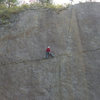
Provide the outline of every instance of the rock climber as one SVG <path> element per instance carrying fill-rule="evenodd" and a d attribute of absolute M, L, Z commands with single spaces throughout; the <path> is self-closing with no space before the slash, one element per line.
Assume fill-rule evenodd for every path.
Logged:
<path fill-rule="evenodd" d="M 51 52 L 50 46 L 48 46 L 46 50 L 46 58 L 49 58 L 49 56 L 54 57 L 54 56 Z"/>

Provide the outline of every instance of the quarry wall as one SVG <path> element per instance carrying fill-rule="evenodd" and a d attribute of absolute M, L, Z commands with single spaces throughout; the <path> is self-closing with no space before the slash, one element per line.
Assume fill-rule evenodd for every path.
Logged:
<path fill-rule="evenodd" d="M 8 25 L 0 26 L 0 100 L 99 100 L 100 96 L 100 77 L 99 79 L 100 73 L 100 45 L 100 7 L 100 3 L 87 3 L 83 4 L 80 4 L 72 6 L 58 13 L 51 9 L 41 9 L 27 10 L 24 12 L 20 13 L 13 18 L 16 20 Z M 45 59 L 45 50 L 48 45 L 50 45 L 52 52 L 55 56 L 55 58 Z"/>

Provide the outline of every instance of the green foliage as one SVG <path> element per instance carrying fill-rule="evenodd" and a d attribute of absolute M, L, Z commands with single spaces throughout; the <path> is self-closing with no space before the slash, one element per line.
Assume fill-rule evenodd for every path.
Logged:
<path fill-rule="evenodd" d="M 2 23 L 8 23 L 8 21 L 11 17 L 12 14 L 16 14 L 27 9 L 36 8 L 47 8 L 55 10 L 58 12 L 64 9 L 65 7 L 61 5 L 57 5 L 49 4 L 42 5 L 41 3 L 34 3 L 30 5 L 25 4 L 21 6 L 13 6 L 9 8 L 4 4 L 0 4 L 0 20 L 2 20 Z M 67 7 L 67 6 L 66 5 L 66 7 Z"/>
<path fill-rule="evenodd" d="M 17 0 L 10 0 L 8 1 L 13 3 L 17 2 Z"/>
<path fill-rule="evenodd" d="M 6 7 L 5 4 L 0 4 L 0 10 L 2 10 L 2 11 L 6 9 L 7 9 L 7 5 Z"/>
<path fill-rule="evenodd" d="M 40 3 L 36 3 L 38 2 L 30 4 L 30 7 L 34 7 L 32 8 L 37 7 L 42 7 L 44 6 Z"/>
<path fill-rule="evenodd" d="M 30 7 L 31 6 L 27 4 L 24 4 L 19 8 L 24 10 L 26 9 L 29 9 Z"/>
<path fill-rule="evenodd" d="M 47 8 L 58 9 L 63 8 L 63 6 L 62 5 L 58 5 L 48 4 L 44 6 Z"/>
<path fill-rule="evenodd" d="M 15 7 L 7 8 L 8 7 L 4 5 L 0 5 L 0 19 L 2 22 L 2 24 L 8 24 L 9 23 L 9 19 L 10 19 L 12 14 L 16 14 L 24 9 L 20 8 L 22 7 L 13 6 Z"/>
<path fill-rule="evenodd" d="M 7 3 L 9 7 L 13 6 L 15 2 L 16 4 L 17 0 L 7 0 L 7 2 L 5 3 Z"/>
<path fill-rule="evenodd" d="M 1 3 L 5 1 L 7 0 L 0 0 L 0 4 Z"/>
<path fill-rule="evenodd" d="M 52 0 L 40 0 L 38 1 L 42 3 L 42 4 L 46 3 L 50 3 L 48 4 L 52 3 Z"/>
<path fill-rule="evenodd" d="M 29 6 L 32 7 L 34 8 L 34 7 L 47 8 L 58 10 L 64 8 L 65 8 L 69 5 L 64 6 L 62 5 L 56 5 L 48 3 L 43 4 L 39 3 L 34 3 Z"/>

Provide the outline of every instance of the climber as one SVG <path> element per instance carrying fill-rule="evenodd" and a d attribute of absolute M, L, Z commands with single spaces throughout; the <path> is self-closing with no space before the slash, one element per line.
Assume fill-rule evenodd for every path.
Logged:
<path fill-rule="evenodd" d="M 46 58 L 49 58 L 49 56 L 54 57 L 54 56 L 51 52 L 50 46 L 48 46 L 46 50 Z"/>

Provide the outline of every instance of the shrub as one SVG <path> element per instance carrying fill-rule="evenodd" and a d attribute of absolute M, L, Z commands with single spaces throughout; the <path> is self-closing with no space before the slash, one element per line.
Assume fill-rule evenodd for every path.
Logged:
<path fill-rule="evenodd" d="M 3 23 L 7 23 L 7 20 L 9 20 L 12 14 L 16 14 L 24 10 L 36 7 L 43 8 L 48 8 L 53 9 L 59 11 L 64 8 L 65 8 L 65 6 L 59 5 L 55 5 L 47 3 L 43 4 L 39 3 L 35 3 L 28 5 L 29 4 L 24 4 L 20 6 L 15 6 L 8 8 L 7 5 L 3 4 L 0 4 L 0 19 L 1 19 Z M 66 5 L 66 7 L 67 7 L 67 6 Z"/>

